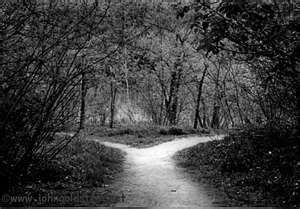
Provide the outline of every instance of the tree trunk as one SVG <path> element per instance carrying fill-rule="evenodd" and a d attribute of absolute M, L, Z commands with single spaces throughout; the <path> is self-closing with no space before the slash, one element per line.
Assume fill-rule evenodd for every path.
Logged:
<path fill-rule="evenodd" d="M 163 125 L 163 119 L 164 105 L 164 101 L 165 100 L 161 99 L 160 104 L 160 109 L 158 121 L 158 125 Z M 162 97 L 163 99 L 163 94 Z"/>
<path fill-rule="evenodd" d="M 80 115 L 79 128 L 80 130 L 84 129 L 85 123 L 85 105 L 86 107 L 85 99 L 87 90 L 86 87 L 86 80 L 85 73 L 82 73 L 81 88 L 81 100 Z"/>
<path fill-rule="evenodd" d="M 112 80 L 110 84 L 111 86 L 111 101 L 110 110 L 111 114 L 110 115 L 110 128 L 113 128 L 114 124 L 115 108 L 115 102 L 117 89 L 114 84 Z"/>
<path fill-rule="evenodd" d="M 234 127 L 235 125 L 233 117 L 231 113 L 231 111 L 228 101 L 227 96 L 225 99 L 225 104 L 227 108 L 227 113 L 230 120 L 230 127 Z"/>
<path fill-rule="evenodd" d="M 296 104 L 296 131 L 295 131 L 297 136 L 299 137 L 300 135 L 300 63 L 298 62 L 294 62 L 297 63 L 293 66 L 295 66 L 294 72 L 295 70 L 296 76 L 295 74 L 296 82 L 296 101 L 297 99 Z"/>
<path fill-rule="evenodd" d="M 215 103 L 213 109 L 213 114 L 211 123 L 211 127 L 214 128 L 218 129 L 220 124 L 220 120 L 219 113 L 220 107 L 219 105 Z"/>
<path fill-rule="evenodd" d="M 102 115 L 101 120 L 101 126 L 105 126 L 106 117 L 106 113 L 105 112 L 100 115 Z"/>
<path fill-rule="evenodd" d="M 170 89 L 169 93 L 169 97 L 166 101 L 166 111 L 167 117 L 169 121 L 169 122 L 172 126 L 174 122 L 174 113 L 172 112 L 174 107 L 173 103 L 174 97 L 175 86 L 176 80 L 176 72 L 172 72 L 171 75 Z"/>
<path fill-rule="evenodd" d="M 198 84 L 198 92 L 196 104 L 195 115 L 194 126 L 193 124 L 194 129 L 197 129 L 198 124 L 198 120 L 200 122 L 200 126 L 203 127 L 203 124 L 201 122 L 199 113 L 200 113 L 199 109 L 200 105 L 200 102 L 202 93 L 202 89 L 204 80 L 208 66 L 205 65 L 204 71 L 203 72 L 202 77 Z"/>
<path fill-rule="evenodd" d="M 178 102 L 178 91 L 177 84 L 177 80 L 176 78 L 175 83 L 174 89 L 172 97 L 172 102 L 170 108 L 170 113 L 169 111 L 170 116 L 169 119 L 170 125 L 176 125 L 177 118 Z"/>
<path fill-rule="evenodd" d="M 215 83 L 215 93 L 214 97 L 213 112 L 211 123 L 211 127 L 214 128 L 218 129 L 220 125 L 220 115 L 219 117 L 220 108 L 219 93 L 220 95 L 219 88 L 219 81 L 220 69 L 218 69 L 217 73 L 217 77 Z"/>
<path fill-rule="evenodd" d="M 182 72 L 182 68 L 180 65 L 180 60 L 177 60 L 176 64 L 175 62 L 175 72 L 172 72 L 171 74 L 171 78 L 170 89 L 169 98 L 166 102 L 166 105 L 167 115 L 170 125 L 176 125 L 177 123 L 177 119 L 178 103 L 178 99 L 180 87 Z"/>
<path fill-rule="evenodd" d="M 208 124 L 206 112 L 206 107 L 205 102 L 202 98 L 201 104 L 202 102 L 203 112 L 203 123 L 202 121 L 203 128 L 207 128 L 208 127 L 207 123 Z"/>

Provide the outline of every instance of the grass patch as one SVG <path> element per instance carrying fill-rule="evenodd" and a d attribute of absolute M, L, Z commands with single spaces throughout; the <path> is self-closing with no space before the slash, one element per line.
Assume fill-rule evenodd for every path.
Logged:
<path fill-rule="evenodd" d="M 95 205 L 108 206 L 110 203 L 117 202 L 119 198 L 119 194 L 113 194 L 108 190 L 108 185 L 112 183 L 114 178 L 123 170 L 124 153 L 116 149 L 106 147 L 94 141 L 86 140 L 82 137 L 73 141 L 60 153 L 52 161 L 41 161 L 37 162 L 30 168 L 31 179 L 27 179 L 25 184 L 9 192 L 10 197 L 28 197 L 28 198 L 16 200 L 12 199 L 8 202 L 1 202 L 1 205 L 26 206 L 87 206 Z"/>
<path fill-rule="evenodd" d="M 188 170 L 196 172 L 197 178 L 201 181 L 206 180 L 227 194 L 228 198 L 231 199 L 234 205 L 265 206 L 299 206 L 299 185 L 300 181 L 299 176 L 299 167 L 300 165 L 298 155 L 299 146 L 295 141 L 294 137 L 290 136 L 290 132 L 282 130 L 278 131 L 265 128 L 258 128 L 254 127 L 231 134 L 222 141 L 214 141 L 203 143 L 191 148 L 181 151 L 174 157 L 180 166 L 186 167 Z"/>
<path fill-rule="evenodd" d="M 99 140 L 104 141 L 112 142 L 117 143 L 125 144 L 134 147 L 141 148 L 145 148 L 160 144 L 161 143 L 162 143 L 174 140 L 174 139 L 179 137 L 175 136 L 169 136 L 171 135 L 165 136 L 146 136 L 140 137 L 136 135 L 120 135 L 122 136 L 103 137 L 99 137 Z"/>
<path fill-rule="evenodd" d="M 180 127 L 170 127 L 148 126 L 128 126 L 124 127 L 120 126 L 112 129 L 105 127 L 90 127 L 87 132 L 92 135 L 99 137 L 99 140 L 129 145 L 134 147 L 143 148 L 150 147 L 161 143 L 170 141 L 176 138 L 183 137 L 189 135 L 202 135 L 209 134 L 209 131 L 205 129 L 196 129 Z"/>

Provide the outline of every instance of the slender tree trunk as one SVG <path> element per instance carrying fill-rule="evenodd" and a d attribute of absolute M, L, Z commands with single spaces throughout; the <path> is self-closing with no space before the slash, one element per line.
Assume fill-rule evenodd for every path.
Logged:
<path fill-rule="evenodd" d="M 218 129 L 220 124 L 219 111 L 220 113 L 220 106 L 215 102 L 213 109 L 213 114 L 211 123 L 211 127 L 214 128 Z"/>
<path fill-rule="evenodd" d="M 243 115 L 244 116 L 241 109 L 239 99 L 240 101 L 238 89 L 236 82 L 235 83 L 235 93 L 237 94 L 235 94 L 237 109 L 238 107 L 238 113 L 240 117 L 241 123 L 243 124 L 245 123 L 244 119 Z"/>
<path fill-rule="evenodd" d="M 206 107 L 205 102 L 202 98 L 201 104 L 202 102 L 203 112 L 203 120 L 202 125 L 203 123 L 203 128 L 207 128 L 208 126 L 207 127 L 208 122 L 207 122 Z"/>
<path fill-rule="evenodd" d="M 220 125 L 220 108 L 219 93 L 219 79 L 220 69 L 218 69 L 217 76 L 217 80 L 215 82 L 215 93 L 214 97 L 213 112 L 211 123 L 211 127 L 214 128 L 218 129 Z"/>
<path fill-rule="evenodd" d="M 85 99 L 87 90 L 86 87 L 86 80 L 85 73 L 82 73 L 81 88 L 81 101 L 80 114 L 79 129 L 84 129 L 85 123 L 85 116 L 86 118 L 85 111 L 86 102 Z"/>
<path fill-rule="evenodd" d="M 193 124 L 194 129 L 197 129 L 198 124 L 198 120 L 200 122 L 200 126 L 203 127 L 203 123 L 202 125 L 200 118 L 200 113 L 199 115 L 200 111 L 199 110 L 201 97 L 202 93 L 202 89 L 204 81 L 204 80 L 206 73 L 208 67 L 206 66 L 205 66 L 202 76 L 202 77 L 198 84 L 198 92 L 196 106 L 195 112 L 195 116 L 194 125 Z"/>
<path fill-rule="evenodd" d="M 225 102 L 227 109 L 228 115 L 231 123 L 231 127 L 234 127 L 235 125 L 234 120 L 232 116 L 230 107 L 228 101 L 227 97 L 226 99 L 225 97 Z"/>
<path fill-rule="evenodd" d="M 297 126 L 297 132 L 299 133 L 296 133 L 300 135 L 300 73 L 298 73 L 297 80 L 298 80 L 297 83 L 297 91 L 296 89 L 297 93 L 296 91 L 297 97 L 297 110 L 296 114 Z"/>
<path fill-rule="evenodd" d="M 226 87 L 227 89 L 226 82 L 227 84 L 226 79 L 223 80 L 224 98 L 225 98 L 224 100 L 225 106 L 226 104 L 227 114 L 226 114 L 227 116 L 225 120 L 227 120 L 227 128 L 229 127 L 233 127 L 235 126 L 234 119 L 232 115 L 230 106 L 228 101 L 228 97 L 226 93 Z M 228 121 L 228 117 L 229 119 L 231 121 Z"/>
<path fill-rule="evenodd" d="M 173 102 L 171 103 L 170 112 L 170 124 L 172 125 L 176 125 L 177 121 L 178 104 L 178 95 L 179 87 L 177 83 L 179 81 L 176 79 L 175 85 L 175 89 L 173 93 L 174 93 L 173 96 Z"/>
<path fill-rule="evenodd" d="M 111 86 L 111 97 L 110 112 L 111 112 L 110 117 L 110 128 L 113 128 L 114 124 L 115 110 L 115 102 L 117 89 L 114 84 L 112 80 L 110 84 Z"/>
<path fill-rule="evenodd" d="M 240 102 L 239 91 L 238 84 L 234 75 L 232 73 L 232 76 L 231 76 L 234 83 L 235 95 L 235 99 L 238 110 L 238 114 L 240 118 L 241 124 L 244 124 L 245 123 L 245 119 L 246 115 L 244 118 L 244 115 L 240 106 Z"/>
<path fill-rule="evenodd" d="M 166 101 L 166 109 L 167 117 L 169 121 L 169 122 L 172 126 L 174 122 L 174 115 L 172 111 L 172 105 L 174 109 L 174 105 L 173 104 L 175 87 L 176 79 L 176 72 L 172 72 L 171 75 L 170 89 L 169 93 L 169 97 Z"/>
<path fill-rule="evenodd" d="M 106 113 L 105 112 L 101 114 L 101 126 L 105 126 L 106 117 Z"/>
<path fill-rule="evenodd" d="M 163 125 L 163 119 L 164 105 L 164 101 L 165 100 L 161 99 L 160 104 L 160 110 L 159 114 L 158 123 L 159 125 Z M 163 95 L 162 96 L 163 98 Z"/>
<path fill-rule="evenodd" d="M 297 136 L 299 137 L 300 135 L 300 63 L 296 61 L 295 60 L 294 70 L 296 74 L 295 76 L 296 80 L 296 100 L 297 98 L 296 105 L 296 131 L 295 131 Z"/>

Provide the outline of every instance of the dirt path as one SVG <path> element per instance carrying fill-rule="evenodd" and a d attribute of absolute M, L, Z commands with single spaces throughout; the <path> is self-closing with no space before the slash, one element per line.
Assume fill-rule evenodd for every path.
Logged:
<path fill-rule="evenodd" d="M 113 192 L 120 195 L 120 201 L 115 206 L 119 206 L 123 207 L 130 206 L 165 206 L 176 207 L 183 206 L 187 207 L 212 206 L 217 206 L 217 202 L 222 201 L 214 190 L 206 185 L 200 185 L 195 181 L 193 181 L 189 175 L 184 172 L 182 168 L 177 167 L 171 157 L 178 151 L 193 146 L 199 143 L 222 138 L 222 136 L 216 137 L 191 137 L 183 138 L 168 142 L 148 148 L 140 149 L 130 147 L 126 145 L 108 142 L 100 142 L 104 145 L 120 149 L 127 153 L 127 156 L 125 164 L 125 171 L 115 181 L 115 183 L 110 186 L 112 191 Z"/>

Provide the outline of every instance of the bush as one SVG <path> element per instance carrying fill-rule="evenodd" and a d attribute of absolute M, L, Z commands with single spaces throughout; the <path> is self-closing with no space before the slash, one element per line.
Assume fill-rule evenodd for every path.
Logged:
<path fill-rule="evenodd" d="M 54 4 L 49 7 L 42 6 L 40 1 L 27 0 L 29 1 L 8 1 L 1 5 L 0 18 L 5 26 L 1 28 L 1 33 L 5 39 L 1 39 L 1 51 L 3 51 L 1 58 L 0 103 L 0 182 L 7 185 L 1 188 L 0 193 L 22 182 L 27 176 L 29 167 L 39 157 L 47 158 L 46 153 L 41 153 L 44 149 L 53 139 L 54 135 L 71 121 L 76 121 L 78 104 L 80 85 L 75 85 L 86 68 L 78 54 L 73 52 L 77 50 L 84 56 L 80 42 L 90 38 L 90 33 L 99 22 L 93 5 L 78 4 L 71 9 L 70 5 Z M 60 146 L 48 155 L 52 156 L 64 146 Z M 78 26 L 83 34 L 78 34 Z M 63 59 L 65 65 L 60 64 Z M 69 72 L 71 68 L 75 70 Z"/>
<path fill-rule="evenodd" d="M 164 135 L 168 135 L 169 132 L 168 131 L 166 128 L 162 128 L 159 130 L 159 134 Z"/>
<path fill-rule="evenodd" d="M 175 127 L 171 127 L 168 132 L 170 135 L 184 135 L 185 133 L 183 129 L 181 128 Z"/>
<path fill-rule="evenodd" d="M 73 141 L 60 153 L 52 160 L 35 160 L 28 170 L 27 178 L 23 181 L 21 186 L 30 185 L 35 185 L 36 188 L 43 187 L 54 189 L 59 186 L 59 188 L 72 188 L 76 185 L 82 187 L 82 186 L 89 187 L 94 186 L 98 187 L 103 185 L 109 183 L 115 174 L 122 171 L 124 156 L 119 150 L 103 146 L 97 142 L 82 139 L 78 139 Z"/>
<path fill-rule="evenodd" d="M 126 129 L 114 130 L 113 130 L 106 135 L 108 136 L 112 136 L 127 135 L 134 134 L 134 131 L 128 128 L 124 128 Z"/>
<path fill-rule="evenodd" d="M 179 135 L 196 134 L 209 134 L 210 132 L 209 130 L 205 129 L 201 129 L 185 128 L 175 127 L 172 127 L 168 128 L 161 128 L 159 131 L 160 134 L 163 135 Z"/>
<path fill-rule="evenodd" d="M 163 135 L 183 135 L 187 133 L 181 128 L 175 127 L 171 127 L 169 128 L 161 128 L 159 131 L 160 134 Z"/>

